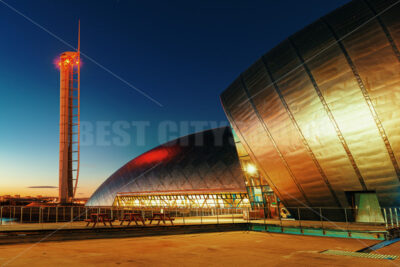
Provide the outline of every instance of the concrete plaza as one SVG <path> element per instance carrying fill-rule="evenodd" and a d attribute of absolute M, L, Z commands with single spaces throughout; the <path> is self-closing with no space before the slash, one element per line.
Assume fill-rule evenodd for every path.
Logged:
<path fill-rule="evenodd" d="M 399 259 L 393 260 L 374 259 L 321 254 L 322 251 L 329 250 L 357 251 L 368 246 L 375 244 L 380 241 L 305 236 L 238 231 L 239 232 L 211 233 L 128 238 L 103 239 L 75 241 L 53 242 L 7 245 L 0 246 L 0 265 L 15 266 L 109 266 L 115 265 L 120 266 L 248 266 L 361 266 L 395 266 L 400 265 Z M 384 250 L 392 252 L 389 246 Z M 398 246 L 397 243 L 390 246 Z"/>

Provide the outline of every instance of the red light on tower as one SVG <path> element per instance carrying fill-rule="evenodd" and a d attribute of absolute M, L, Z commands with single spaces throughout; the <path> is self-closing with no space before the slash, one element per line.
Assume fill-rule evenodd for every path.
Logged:
<path fill-rule="evenodd" d="M 68 64 L 71 62 L 80 62 L 80 24 L 79 22 L 78 39 L 78 47 L 77 51 L 71 52 L 65 52 L 60 55 L 59 68 L 60 66 L 60 124 L 59 169 L 59 201 L 61 204 L 72 203 L 74 197 L 76 192 L 79 175 L 80 157 L 80 64 Z"/>

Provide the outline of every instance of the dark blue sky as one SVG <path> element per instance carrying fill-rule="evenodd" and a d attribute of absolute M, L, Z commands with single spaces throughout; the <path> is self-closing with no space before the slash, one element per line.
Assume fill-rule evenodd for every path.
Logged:
<path fill-rule="evenodd" d="M 175 122 L 200 121 L 222 123 L 226 120 L 219 98 L 220 93 L 244 70 L 263 54 L 287 37 L 322 16 L 347 2 L 343 0 L 275 1 L 80 1 L 59 1 L 5 0 L 11 6 L 65 41 L 75 46 L 77 41 L 77 19 L 81 19 L 81 50 L 103 66 L 160 102 L 164 107 L 158 106 L 89 60 L 83 58 L 81 86 L 81 120 L 96 126 L 99 122 L 114 123 L 118 121 L 145 121 L 149 123 L 144 145 L 137 145 L 134 128 L 127 129 L 133 141 L 128 145 L 120 146 L 97 141 L 82 147 L 82 157 L 81 192 L 87 195 L 115 170 L 129 160 L 164 141 L 159 135 L 158 128 L 161 122 L 168 120 Z M 0 119 L 2 124 L 0 134 L 0 188 L 11 193 L 30 185 L 57 185 L 58 171 L 59 73 L 52 63 L 60 53 L 70 48 L 0 2 L 0 91 Z M 186 134 L 182 129 L 174 135 Z M 190 127 L 187 132 L 193 132 L 196 128 Z"/>

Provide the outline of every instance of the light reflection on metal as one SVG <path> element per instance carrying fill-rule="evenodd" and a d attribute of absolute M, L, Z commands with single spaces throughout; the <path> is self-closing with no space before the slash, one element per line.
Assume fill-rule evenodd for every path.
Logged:
<path fill-rule="evenodd" d="M 76 52 L 65 52 L 61 54 L 59 62 L 60 78 L 60 135 L 59 158 L 59 202 L 63 204 L 72 202 L 77 189 L 80 167 L 80 63 L 80 23 L 79 21 L 78 40 L 78 48 Z M 75 62 L 77 64 L 71 64 Z"/>
<path fill-rule="evenodd" d="M 313 207 L 350 207 L 348 193 L 361 191 L 376 192 L 381 206 L 387 207 L 400 205 L 400 188 L 398 163 L 400 159 L 400 68 L 400 60 L 397 53 L 400 42 L 400 5 L 396 5 L 364 25 L 342 40 L 340 39 L 395 2 L 379 0 L 366 2 L 360 0 L 351 2 L 324 17 L 324 22 L 319 20 L 289 38 L 266 54 L 241 75 L 220 97 L 227 116 L 261 175 L 268 178 L 271 187 L 287 207 L 302 207 L 305 203 L 303 193 Z M 292 177 L 301 185 L 302 193 Z"/>

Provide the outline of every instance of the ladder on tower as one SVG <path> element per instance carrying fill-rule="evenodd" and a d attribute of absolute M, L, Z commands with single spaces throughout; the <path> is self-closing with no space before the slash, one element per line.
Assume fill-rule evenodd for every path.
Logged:
<path fill-rule="evenodd" d="M 77 57 L 77 58 L 73 65 L 71 75 L 72 75 L 71 80 L 72 83 L 70 88 L 71 110 L 72 115 L 71 118 L 71 139 L 72 157 L 71 161 L 72 169 L 72 177 L 73 191 L 72 198 L 74 198 L 76 193 L 79 178 L 80 162 L 80 62 L 79 51 Z"/>

